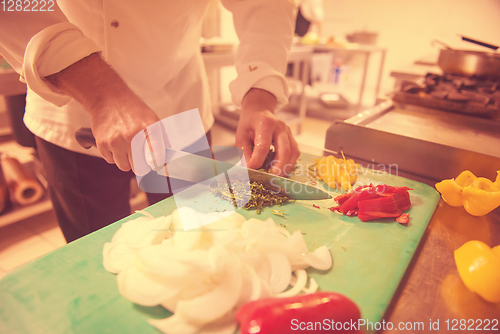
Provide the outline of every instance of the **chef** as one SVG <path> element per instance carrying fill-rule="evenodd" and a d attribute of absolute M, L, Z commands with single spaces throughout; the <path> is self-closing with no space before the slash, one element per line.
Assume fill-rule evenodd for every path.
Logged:
<path fill-rule="evenodd" d="M 35 11 L 35 6 L 24 6 L 22 11 L 15 7 L 0 12 L 0 53 L 20 75 L 28 87 L 24 121 L 29 130 L 35 134 L 38 153 L 46 172 L 50 194 L 59 224 L 67 241 L 72 241 L 129 215 L 130 179 L 135 176 L 130 143 L 137 133 L 167 117 L 197 108 L 205 131 L 208 135 L 214 121 L 210 108 L 208 87 L 199 46 L 202 20 L 210 0 L 157 1 L 109 0 L 97 1 L 71 0 L 49 1 L 44 11 Z M 242 148 L 249 168 L 256 168 L 262 164 L 272 143 L 277 152 L 272 172 L 283 176 L 292 168 L 299 154 L 298 147 L 288 126 L 274 115 L 274 111 L 287 102 L 287 84 L 283 75 L 294 31 L 295 5 L 294 0 L 222 0 L 222 4 L 232 13 L 240 43 L 236 55 L 237 78 L 229 85 L 233 101 L 242 111 L 236 134 L 236 146 Z M 75 141 L 75 132 L 82 127 L 91 127 L 98 147 L 85 150 Z M 150 203 L 159 199 L 148 193 Z"/>

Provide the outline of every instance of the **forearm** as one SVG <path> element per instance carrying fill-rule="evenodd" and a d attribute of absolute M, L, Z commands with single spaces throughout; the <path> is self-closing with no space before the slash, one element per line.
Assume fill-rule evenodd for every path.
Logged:
<path fill-rule="evenodd" d="M 132 141 L 135 136 L 153 124 L 158 124 L 159 119 L 155 112 L 149 108 L 143 100 L 132 91 L 118 74 L 96 52 L 78 61 L 59 72 L 45 78 L 49 82 L 66 95 L 71 97 L 82 104 L 85 109 L 90 115 L 92 132 L 96 140 L 97 147 L 105 160 L 109 163 L 115 163 L 121 170 L 128 171 L 134 164 L 132 154 Z M 141 161 L 136 162 L 135 171 L 147 169 L 147 165 Z M 162 133 L 159 133 L 158 141 L 163 145 Z"/>
<path fill-rule="evenodd" d="M 124 99 L 136 98 L 136 96 L 117 73 L 101 58 L 99 54 L 95 53 L 89 56 L 84 58 L 63 70 L 45 78 L 61 91 L 81 103 L 88 112 L 93 116 L 94 113 L 116 102 L 122 104 Z"/>

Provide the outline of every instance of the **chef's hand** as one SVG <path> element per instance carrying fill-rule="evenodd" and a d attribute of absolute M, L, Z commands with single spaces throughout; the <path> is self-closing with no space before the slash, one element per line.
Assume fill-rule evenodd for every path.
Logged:
<path fill-rule="evenodd" d="M 150 142 L 158 155 L 157 160 L 162 162 L 161 154 L 165 155 L 162 132 L 157 125 L 161 124 L 158 116 L 132 91 L 112 68 L 97 54 L 93 54 L 71 65 L 63 70 L 45 78 L 64 93 L 72 97 L 82 104 L 91 117 L 91 128 L 99 150 L 103 157 L 108 163 L 117 165 L 120 170 L 127 171 L 133 168 L 137 175 L 145 175 L 150 169 L 143 153 L 141 159 L 137 159 L 137 153 L 133 155 L 131 145 L 133 138 L 138 134 L 142 134 L 148 126 Z M 144 152 L 144 142 L 146 138 L 142 136 L 142 142 L 138 149 Z"/>
<path fill-rule="evenodd" d="M 236 134 L 236 146 L 242 149 L 247 163 L 247 168 L 257 168 L 261 166 L 269 152 L 271 145 L 274 145 L 276 154 L 270 172 L 277 175 L 284 176 L 289 174 L 295 165 L 296 161 L 300 154 L 299 149 L 290 129 L 282 120 L 278 119 L 274 113 L 276 105 L 276 98 L 270 93 L 264 90 L 253 88 L 244 96 L 242 103 L 242 110 Z"/>

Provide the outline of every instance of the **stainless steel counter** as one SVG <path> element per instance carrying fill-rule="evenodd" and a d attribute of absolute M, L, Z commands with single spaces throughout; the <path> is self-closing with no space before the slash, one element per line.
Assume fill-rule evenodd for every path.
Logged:
<path fill-rule="evenodd" d="M 497 121 L 487 120 L 441 111 L 404 105 L 396 105 L 388 101 L 383 104 L 359 114 L 343 122 L 339 121 L 332 124 L 327 133 L 325 148 L 338 152 L 342 151 L 363 165 L 375 168 L 393 166 L 387 171 L 434 186 L 436 182 L 446 178 L 453 178 L 467 168 L 477 175 L 494 179 L 500 167 L 500 125 Z M 384 318 L 396 326 L 401 322 L 414 324 L 423 323 L 425 330 L 415 330 L 406 332 L 431 333 L 462 332 L 457 325 L 453 331 L 454 319 L 469 321 L 466 326 L 479 319 L 500 319 L 500 304 L 489 303 L 467 289 L 460 278 L 454 262 L 454 251 L 469 240 L 480 240 L 491 246 L 500 245 L 500 208 L 482 217 L 471 216 L 462 208 L 452 207 L 441 200 L 416 253 Z M 436 327 L 439 320 L 439 330 L 430 330 L 430 322 Z M 381 329 L 382 334 L 393 331 Z"/>

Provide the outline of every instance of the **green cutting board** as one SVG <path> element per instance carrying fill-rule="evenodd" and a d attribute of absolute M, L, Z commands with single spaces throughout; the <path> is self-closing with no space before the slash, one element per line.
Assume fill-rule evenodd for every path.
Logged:
<path fill-rule="evenodd" d="M 439 201 L 439 194 L 430 186 L 393 175 L 365 170 L 358 180 L 362 183 L 382 183 L 395 186 L 406 186 L 411 188 L 410 222 L 406 227 L 389 218 L 370 222 L 362 222 L 356 217 L 341 216 L 327 209 L 335 204 L 334 200 L 310 201 L 296 201 L 280 207 L 286 213 L 284 218 L 271 214 L 271 208 L 266 208 L 259 216 L 254 211 L 240 210 L 246 218 L 254 217 L 265 220 L 270 217 L 277 223 L 283 224 L 291 232 L 298 230 L 302 231 L 310 251 L 325 244 L 330 249 L 333 257 L 333 268 L 327 272 L 308 270 L 310 276 L 316 280 L 321 290 L 340 292 L 356 302 L 362 313 L 362 318 L 374 323 L 381 320 L 398 286 Z M 105 271 L 102 265 L 102 251 L 104 243 L 109 242 L 122 223 L 141 215 L 135 214 L 50 253 L 17 269 L 0 280 L 0 333 L 65 333 L 159 333 L 145 321 L 150 318 L 165 318 L 170 314 L 161 307 L 144 307 L 133 304 L 119 294 L 115 275 Z M 192 199 L 198 210 L 208 212 L 226 207 L 227 203 L 214 197 L 208 193 L 201 193 Z M 171 198 L 145 209 L 155 216 L 168 215 L 175 209 L 175 201 Z M 313 157 L 302 154 L 303 162 Z"/>

